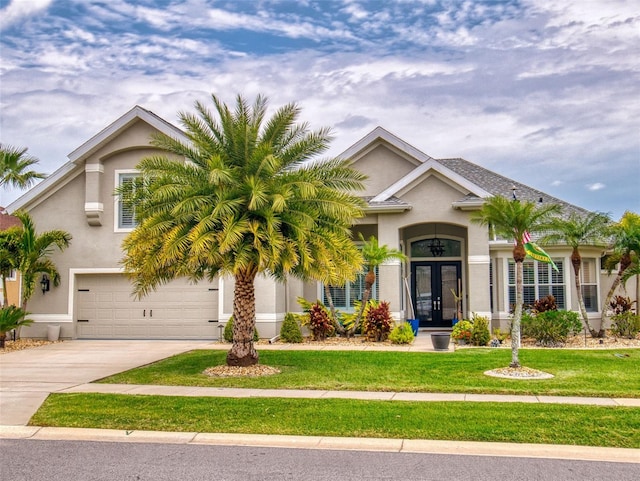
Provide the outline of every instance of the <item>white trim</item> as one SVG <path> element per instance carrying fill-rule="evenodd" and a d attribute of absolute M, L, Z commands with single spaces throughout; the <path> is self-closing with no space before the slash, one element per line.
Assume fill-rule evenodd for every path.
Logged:
<path fill-rule="evenodd" d="M 86 163 L 85 166 L 85 172 L 88 173 L 100 173 L 100 174 L 104 173 L 104 168 L 103 164 L 99 163 Z"/>
<path fill-rule="evenodd" d="M 51 322 L 60 323 L 72 323 L 73 321 L 72 315 L 66 314 L 31 314 L 27 317 L 35 322 L 33 323 L 53 323 Z"/>
<path fill-rule="evenodd" d="M 472 193 L 483 198 L 490 197 L 491 194 L 453 171 L 447 168 L 434 159 L 430 159 L 420 166 L 414 169 L 408 174 L 397 181 L 372 199 L 371 202 L 381 202 L 385 201 L 413 183 L 423 176 L 427 174 L 431 171 L 437 172 L 446 178 L 462 187 Z"/>
<path fill-rule="evenodd" d="M 141 107 L 137 105 L 69 154 L 69 159 L 74 163 L 79 163 L 94 152 L 106 142 L 107 142 L 134 123 L 138 119 L 142 120 L 164 134 L 178 139 L 183 142 L 189 142 L 181 130 Z"/>
<path fill-rule="evenodd" d="M 85 212 L 103 212 L 104 210 L 104 206 L 102 202 L 85 202 L 84 206 Z"/>
<path fill-rule="evenodd" d="M 491 259 L 489 255 L 471 255 L 467 258 L 469 266 L 470 265 L 481 265 L 490 264 Z"/>
<path fill-rule="evenodd" d="M 361 156 L 360 152 L 380 140 L 385 142 L 405 153 L 422 163 L 423 163 L 433 158 L 421 151 L 379 126 L 372 131 L 343 152 L 339 157 L 355 160 Z"/>

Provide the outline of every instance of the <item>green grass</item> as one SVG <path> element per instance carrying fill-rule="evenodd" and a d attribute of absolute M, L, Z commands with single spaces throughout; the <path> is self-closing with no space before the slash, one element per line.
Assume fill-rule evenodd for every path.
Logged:
<path fill-rule="evenodd" d="M 451 353 L 372 352 L 360 351 L 260 351 L 260 363 L 280 368 L 283 373 L 273 376 L 250 378 L 211 378 L 201 374 L 205 368 L 225 363 L 226 351 L 202 350 L 194 351 L 107 378 L 100 382 L 115 383 L 285 389 L 354 390 L 375 391 L 441 392 L 548 395 L 606 397 L 640 397 L 640 350 L 561 350 L 521 349 L 520 358 L 523 365 L 553 374 L 555 378 L 547 380 L 518 380 L 493 378 L 483 375 L 484 371 L 509 365 L 511 352 L 503 349 L 467 349 Z"/>
<path fill-rule="evenodd" d="M 52 394 L 31 421 L 31 425 L 191 432 L 214 432 L 357 437 L 371 437 L 558 444 L 640 448 L 640 408 L 503 403 L 367 401 L 337 399 L 231 398 L 175 397 L 98 394 Z"/>

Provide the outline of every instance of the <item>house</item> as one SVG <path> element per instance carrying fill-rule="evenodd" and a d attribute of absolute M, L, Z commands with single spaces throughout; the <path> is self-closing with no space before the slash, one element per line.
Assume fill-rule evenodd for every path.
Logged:
<path fill-rule="evenodd" d="M 7 294 L 7 301 L 8 305 L 19 305 L 20 301 L 21 287 L 21 282 L 20 273 L 13 269 L 4 280 L 4 283 L 0 278 L 0 306 L 4 305 L 4 287 L 6 284 Z M 3 231 L 12 227 L 18 227 L 22 226 L 20 220 L 16 217 L 8 214 L 3 207 L 0 207 L 0 231 Z"/>
<path fill-rule="evenodd" d="M 138 105 L 69 154 L 67 163 L 8 207 L 11 212 L 21 208 L 30 212 L 39 231 L 62 228 L 74 235 L 71 247 L 53 257 L 61 275 L 61 284 L 47 292 L 36 292 L 28 305 L 35 323 L 22 331 L 25 336 L 44 337 L 47 324 L 60 324 L 63 338 L 217 339 L 232 312 L 233 279 L 222 278 L 193 285 L 185 280 L 175 280 L 140 300 L 131 295 L 132 289 L 120 266 L 122 241 L 135 224 L 131 210 L 120 203 L 113 190 L 136 176 L 135 166 L 141 158 L 160 152 L 149 144 L 150 135 L 158 131 L 184 140 L 184 132 Z M 366 238 L 375 234 L 380 243 L 401 249 L 408 257 L 406 264 L 396 261 L 380 266 L 374 297 L 389 301 L 396 319 L 417 318 L 422 329 L 449 328 L 458 308 L 466 317 L 474 313 L 490 317 L 494 326 L 507 326 L 515 294 L 514 264 L 511 258 L 512 240 L 491 239 L 486 228 L 469 222 L 469 215 L 490 195 L 516 196 L 520 199 L 561 204 L 566 211 L 586 212 L 580 208 L 459 158 L 434 159 L 379 126 L 344 152 L 341 156 L 351 159 L 353 166 L 369 176 L 365 194 L 368 205 L 365 218 L 359 219 L 352 229 Z M 296 297 L 312 300 L 324 298 L 323 285 L 292 280 L 282 284 L 265 277 L 256 281 L 256 322 L 262 338 L 277 335 L 286 311 L 300 312 Z M 525 269 L 525 303 L 553 293 L 562 309 L 579 309 L 567 246 L 551 246 L 547 250 L 560 270 L 556 273 L 547 264 L 526 261 Z M 585 263 L 582 271 L 583 293 L 589 314 L 598 325 L 600 305 L 612 279 L 602 274 L 600 260 L 605 246 L 586 246 L 581 251 Z M 342 288 L 331 288 L 336 307 L 349 310 L 362 293 L 362 278 Z M 454 302 L 457 294 L 462 298 L 460 307 Z"/>

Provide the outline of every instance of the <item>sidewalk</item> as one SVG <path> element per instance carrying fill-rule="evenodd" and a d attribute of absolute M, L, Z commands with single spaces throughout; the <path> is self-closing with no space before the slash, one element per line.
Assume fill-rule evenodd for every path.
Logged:
<path fill-rule="evenodd" d="M 252 389 L 112 384 L 92 384 L 95 380 L 193 349 L 229 349 L 228 344 L 199 341 L 67 341 L 34 349 L 0 355 L 0 439 L 49 439 L 138 442 L 217 444 L 325 449 L 343 449 L 422 453 L 536 457 L 640 463 L 640 449 L 628 449 L 549 445 L 438 441 L 422 440 L 250 435 L 215 433 L 169 433 L 27 426 L 29 420 L 50 393 L 68 393 L 91 392 L 142 395 L 236 397 L 347 398 L 351 399 L 430 402 L 440 401 L 548 403 L 640 407 L 640 399 L 599 398 L 441 393 L 427 393 Z M 299 345 L 261 344 L 258 349 L 387 350 L 422 352 L 433 351 L 429 335 L 421 333 L 412 346 L 339 346 L 328 344 L 320 346 Z"/>

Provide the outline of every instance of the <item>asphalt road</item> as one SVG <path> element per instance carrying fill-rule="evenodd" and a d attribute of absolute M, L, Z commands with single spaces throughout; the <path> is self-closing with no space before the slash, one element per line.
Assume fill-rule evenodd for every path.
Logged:
<path fill-rule="evenodd" d="M 22 440 L 0 439 L 0 478 L 4 481 L 110 481 L 241 480 L 245 481 L 260 480 L 330 481 L 350 480 L 456 480 L 465 481 L 528 480 L 545 481 L 549 480 L 576 481 L 592 480 L 633 481 L 640 479 L 640 464 L 564 460 L 377 452 L 266 448 L 201 445 Z"/>

